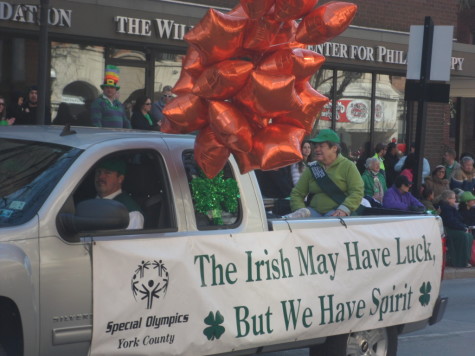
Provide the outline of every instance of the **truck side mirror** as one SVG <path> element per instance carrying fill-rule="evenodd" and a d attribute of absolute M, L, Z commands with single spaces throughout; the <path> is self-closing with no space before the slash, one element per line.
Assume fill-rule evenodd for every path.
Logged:
<path fill-rule="evenodd" d="M 57 222 L 58 230 L 67 234 L 75 234 L 83 232 L 124 229 L 129 225 L 129 214 L 127 209 L 122 203 L 109 199 L 90 199 L 79 203 L 76 207 L 74 213 L 65 211 L 58 214 Z"/>

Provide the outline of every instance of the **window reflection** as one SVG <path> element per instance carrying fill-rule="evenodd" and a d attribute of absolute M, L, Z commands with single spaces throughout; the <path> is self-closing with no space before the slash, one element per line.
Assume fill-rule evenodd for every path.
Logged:
<path fill-rule="evenodd" d="M 111 48 L 109 52 L 110 58 L 115 59 L 129 60 L 136 61 L 145 61 L 146 59 L 145 53 L 141 51 L 132 50 L 126 49 L 121 49 Z"/>
<path fill-rule="evenodd" d="M 154 96 L 157 101 L 165 86 L 169 86 L 173 87 L 178 80 L 181 72 L 182 60 L 184 56 L 183 54 L 179 54 L 165 53 L 161 52 L 156 54 L 155 69 L 154 92 Z"/>
<path fill-rule="evenodd" d="M 312 79 L 311 84 L 322 94 L 330 98 L 330 102 L 324 107 L 317 125 L 317 129 L 331 128 L 334 120 L 336 130 L 341 136 L 344 144 L 347 148 L 347 157 L 355 161 L 372 153 L 371 140 L 371 121 L 374 117 L 373 141 L 374 145 L 379 142 L 386 144 L 392 141 L 403 142 L 406 129 L 405 124 L 406 108 L 404 98 L 405 77 L 376 74 L 376 86 L 375 90 L 374 115 L 372 115 L 372 73 L 366 73 L 325 69 L 320 71 Z M 336 75 L 336 87 L 334 87 L 334 75 Z M 337 109 L 332 109 L 335 104 Z"/>
<path fill-rule="evenodd" d="M 343 142 L 346 145 L 349 159 L 356 160 L 365 152 L 365 144 L 370 141 L 371 118 L 371 73 L 362 73 L 343 71 L 337 71 L 337 87 L 335 91 L 335 96 L 337 100 L 336 129 L 340 134 Z"/>

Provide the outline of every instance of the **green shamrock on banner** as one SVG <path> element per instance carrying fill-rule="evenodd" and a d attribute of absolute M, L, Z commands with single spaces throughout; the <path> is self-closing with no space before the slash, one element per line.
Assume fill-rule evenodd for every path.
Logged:
<path fill-rule="evenodd" d="M 210 311 L 210 312 L 206 318 L 204 319 L 204 323 L 209 326 L 204 329 L 203 332 L 206 337 L 210 340 L 219 339 L 221 335 L 225 332 L 225 328 L 224 327 L 220 325 L 224 322 L 224 318 L 218 310 L 216 313 L 216 317 L 212 311 Z"/>
<path fill-rule="evenodd" d="M 419 298 L 420 303 L 422 306 L 426 306 L 428 305 L 430 300 L 431 284 L 430 282 L 423 282 L 422 286 L 420 288 L 420 292 L 421 294 Z"/>

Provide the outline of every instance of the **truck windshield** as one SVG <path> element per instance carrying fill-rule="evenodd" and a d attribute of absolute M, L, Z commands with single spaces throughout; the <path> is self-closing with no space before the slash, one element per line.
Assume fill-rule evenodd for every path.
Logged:
<path fill-rule="evenodd" d="M 0 139 L 0 227 L 17 225 L 27 222 L 35 215 L 59 180 L 82 151 L 71 147 L 31 141 L 8 139 Z"/>

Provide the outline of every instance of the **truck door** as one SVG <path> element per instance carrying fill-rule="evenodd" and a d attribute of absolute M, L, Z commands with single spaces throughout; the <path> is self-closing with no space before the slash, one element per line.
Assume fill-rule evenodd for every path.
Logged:
<path fill-rule="evenodd" d="M 86 172 L 75 178 L 74 172 L 62 180 L 77 179 L 71 188 L 67 183 L 63 188 L 58 187 L 58 195 L 63 203 L 58 203 L 58 210 L 43 218 L 39 245 L 41 258 L 40 281 L 40 339 L 41 355 L 56 356 L 64 356 L 87 355 L 90 345 L 93 321 L 92 308 L 92 285 L 91 244 L 94 237 L 117 239 L 134 239 L 176 232 L 177 226 L 175 207 L 171 192 L 170 181 L 161 155 L 154 149 L 120 151 L 104 156 L 97 156 L 86 169 L 77 171 Z M 124 178 L 121 189 L 139 206 L 143 219 L 143 229 L 98 231 L 74 234 L 67 231 L 57 222 L 62 214 L 75 214 L 75 206 L 81 201 L 96 198 L 97 194 L 94 183 L 97 169 L 103 161 L 112 157 L 121 159 L 125 164 Z"/>

